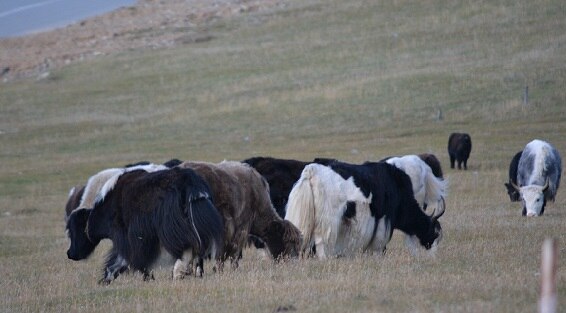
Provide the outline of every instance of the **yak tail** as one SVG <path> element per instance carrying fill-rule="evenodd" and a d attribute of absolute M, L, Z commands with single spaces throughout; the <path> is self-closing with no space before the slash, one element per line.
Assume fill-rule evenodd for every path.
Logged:
<path fill-rule="evenodd" d="M 301 251 L 307 251 L 313 245 L 315 225 L 315 204 L 313 191 L 310 179 L 313 177 L 313 170 L 311 166 L 306 166 L 303 171 L 298 181 L 296 182 L 289 195 L 286 211 L 285 219 L 289 221 L 297 227 L 303 236 L 303 241 Z"/>
<path fill-rule="evenodd" d="M 185 250 L 194 250 L 198 256 L 204 257 L 207 253 L 211 253 L 215 257 L 219 257 L 223 246 L 223 225 L 222 220 L 216 208 L 211 202 L 208 193 L 194 191 L 190 184 L 185 187 L 184 192 L 179 190 L 173 189 L 162 197 L 160 202 L 155 212 L 157 218 L 153 220 L 158 231 L 158 236 L 162 246 L 176 259 L 181 259 Z"/>
<path fill-rule="evenodd" d="M 186 216 L 188 220 L 191 231 L 194 232 L 194 236 L 198 243 L 198 255 L 202 258 L 209 256 L 214 259 L 218 259 L 222 256 L 224 241 L 224 227 L 221 215 L 213 204 L 211 198 L 207 193 L 199 192 L 188 192 L 186 202 Z"/>
<path fill-rule="evenodd" d="M 425 183 L 426 194 L 425 199 L 425 207 L 432 206 L 433 210 L 437 209 L 441 205 L 443 205 L 443 202 L 447 195 L 448 181 L 441 178 L 435 177 L 431 169 L 427 168 L 426 172 Z"/>

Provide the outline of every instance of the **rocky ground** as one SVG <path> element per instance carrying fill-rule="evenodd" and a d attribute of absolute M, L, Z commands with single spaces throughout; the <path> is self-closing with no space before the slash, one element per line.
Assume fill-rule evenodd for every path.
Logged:
<path fill-rule="evenodd" d="M 50 31 L 14 38 L 0 39 L 0 79 L 5 82 L 21 78 L 46 76 L 51 69 L 89 58 L 128 50 L 151 49 L 158 49 L 211 39 L 200 30 L 213 20 L 274 7 L 282 4 L 282 0 L 138 0 L 135 6 L 121 8 L 112 12 L 84 20 L 78 23 Z"/>

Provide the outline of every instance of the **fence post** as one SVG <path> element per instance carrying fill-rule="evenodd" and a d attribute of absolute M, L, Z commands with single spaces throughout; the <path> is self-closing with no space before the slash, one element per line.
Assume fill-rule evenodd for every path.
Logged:
<path fill-rule="evenodd" d="M 527 106 L 529 101 L 529 97 L 528 86 L 525 86 L 523 98 L 523 103 L 526 107 Z"/>
<path fill-rule="evenodd" d="M 542 246 L 541 267 L 541 291 L 539 303 L 539 313 L 555 313 L 557 309 L 556 281 L 558 244 L 556 239 L 546 238 Z"/>

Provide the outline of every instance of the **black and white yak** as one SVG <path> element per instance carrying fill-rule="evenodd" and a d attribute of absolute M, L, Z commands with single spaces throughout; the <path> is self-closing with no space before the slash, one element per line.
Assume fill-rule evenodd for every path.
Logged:
<path fill-rule="evenodd" d="M 536 139 L 527 144 L 524 149 L 519 160 L 517 174 L 517 184 L 511 184 L 520 194 L 523 205 L 522 216 L 538 216 L 544 214 L 545 205 L 548 200 L 554 201 L 560 182 L 562 169 L 561 164 L 561 157 L 557 150 L 547 142 Z"/>
<path fill-rule="evenodd" d="M 382 162 L 367 162 L 361 165 L 356 165 L 330 160 L 318 160 L 327 165 L 311 164 L 305 167 L 299 180 L 293 188 L 289 197 L 286 218 L 298 227 L 303 234 L 302 252 L 309 253 L 315 245 L 317 257 L 324 258 L 328 256 L 347 255 L 364 251 L 375 251 L 382 254 L 390 240 L 394 229 L 399 229 L 428 249 L 436 247 L 442 237 L 442 230 L 438 220 L 444 212 L 443 204 L 429 216 L 422 211 L 414 197 L 410 178 L 401 170 L 392 165 Z"/>
<path fill-rule="evenodd" d="M 109 283 L 128 267 L 143 273 L 144 279 L 152 278 L 151 268 L 163 249 L 177 260 L 173 269 L 173 278 L 182 278 L 187 270 L 188 264 L 198 259 L 200 274 L 202 274 L 202 260 L 206 257 L 218 258 L 222 254 L 223 242 L 223 227 L 222 218 L 212 203 L 211 193 L 206 182 L 191 169 L 174 168 L 149 173 L 143 170 L 133 170 L 121 173 L 108 180 L 103 187 L 93 209 L 80 208 L 72 212 L 67 223 L 67 231 L 72 244 L 66 253 L 71 260 L 81 260 L 89 257 L 101 240 L 108 238 L 112 240 L 113 247 L 107 257 L 104 275 L 100 282 Z"/>

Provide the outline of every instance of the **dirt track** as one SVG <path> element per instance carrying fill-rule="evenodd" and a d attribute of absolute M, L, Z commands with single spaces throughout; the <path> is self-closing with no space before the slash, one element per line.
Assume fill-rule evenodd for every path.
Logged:
<path fill-rule="evenodd" d="M 4 81 L 28 77 L 43 77 L 51 69 L 93 57 L 129 50 L 152 49 L 166 48 L 207 39 L 207 35 L 202 32 L 204 26 L 214 20 L 244 13 L 266 9 L 281 4 L 282 0 L 138 0 L 135 6 L 122 8 L 109 13 L 84 20 L 78 23 L 50 31 L 16 38 L 0 39 L 0 78 Z"/>

